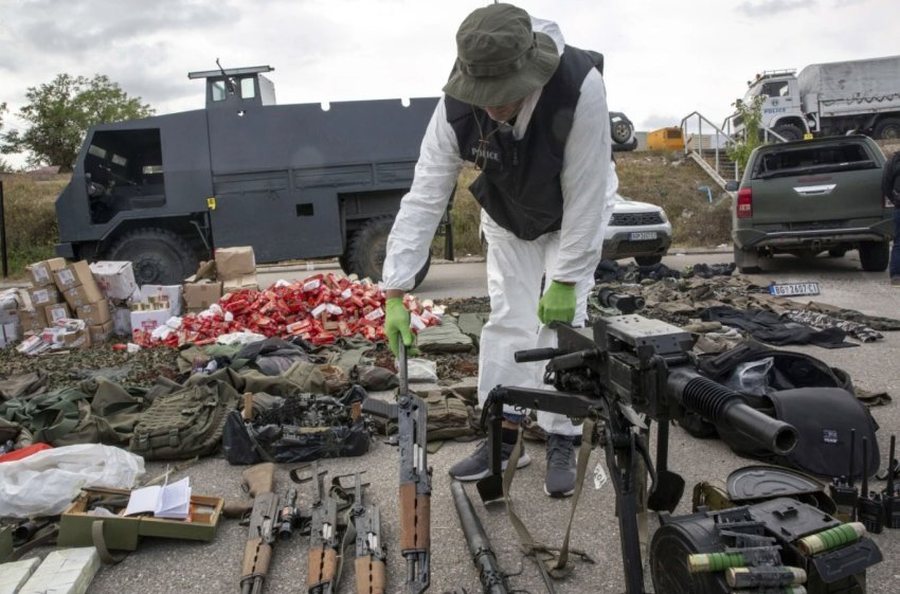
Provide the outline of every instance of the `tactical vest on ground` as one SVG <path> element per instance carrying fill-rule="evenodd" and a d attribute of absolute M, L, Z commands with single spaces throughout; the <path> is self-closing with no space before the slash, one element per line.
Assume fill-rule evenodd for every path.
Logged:
<path fill-rule="evenodd" d="M 227 411 L 235 407 L 239 397 L 233 387 L 221 381 L 214 381 L 203 385 L 194 385 L 174 393 L 157 397 L 142 415 L 134 430 L 129 446 L 130 451 L 148 460 L 165 459 L 182 459 L 213 454 L 218 448 L 221 440 Z"/>
<path fill-rule="evenodd" d="M 560 181 L 565 145 L 571 129 L 582 83 L 592 68 L 602 69 L 602 55 L 566 45 L 556 72 L 544 87 L 522 140 L 514 140 L 511 126 L 495 123 L 482 109 L 445 96 L 448 121 L 456 133 L 460 155 L 464 160 L 478 164 L 482 172 L 469 189 L 492 219 L 521 239 L 530 240 L 561 228 L 563 199 Z"/>

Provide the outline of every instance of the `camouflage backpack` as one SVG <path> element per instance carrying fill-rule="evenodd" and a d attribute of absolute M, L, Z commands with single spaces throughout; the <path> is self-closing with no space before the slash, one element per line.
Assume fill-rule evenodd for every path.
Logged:
<path fill-rule="evenodd" d="M 211 454 L 217 450 L 221 440 L 227 412 L 236 407 L 239 396 L 233 387 L 223 381 L 212 381 L 206 384 L 193 385 L 171 394 L 158 396 L 141 416 L 134 430 L 129 446 L 130 451 L 148 460 L 169 459 L 183 459 Z"/>

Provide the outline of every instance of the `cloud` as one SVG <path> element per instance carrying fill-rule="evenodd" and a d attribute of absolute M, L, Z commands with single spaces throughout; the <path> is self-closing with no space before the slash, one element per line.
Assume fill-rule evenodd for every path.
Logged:
<path fill-rule="evenodd" d="M 761 0 L 749 1 L 749 0 L 737 5 L 736 10 L 747 16 L 754 17 L 762 17 L 771 16 L 791 11 L 802 8 L 812 7 L 817 4 L 817 0 Z"/>
<path fill-rule="evenodd" d="M 662 115 L 654 113 L 643 119 L 638 127 L 639 130 L 646 131 L 650 131 L 665 127 L 679 126 L 682 118 L 681 116 L 669 115 Z"/>

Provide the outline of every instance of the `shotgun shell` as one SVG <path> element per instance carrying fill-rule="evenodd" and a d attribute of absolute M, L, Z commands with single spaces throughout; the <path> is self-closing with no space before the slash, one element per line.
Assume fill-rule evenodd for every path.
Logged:
<path fill-rule="evenodd" d="M 689 570 L 691 573 L 714 572 L 722 571 L 732 567 L 742 567 L 746 565 L 743 555 L 740 553 L 732 553 L 718 552 L 720 553 L 698 554 L 691 554 L 688 558 Z"/>
<path fill-rule="evenodd" d="M 725 573 L 727 584 L 733 588 L 755 588 L 771 586 L 784 586 L 805 583 L 807 578 L 806 571 L 800 568 L 790 567 L 738 567 L 727 569 Z"/>
<path fill-rule="evenodd" d="M 861 522 L 844 523 L 839 526 L 802 538 L 797 541 L 798 548 L 806 555 L 813 555 L 825 551 L 837 548 L 856 541 L 866 534 L 866 530 L 864 526 Z"/>

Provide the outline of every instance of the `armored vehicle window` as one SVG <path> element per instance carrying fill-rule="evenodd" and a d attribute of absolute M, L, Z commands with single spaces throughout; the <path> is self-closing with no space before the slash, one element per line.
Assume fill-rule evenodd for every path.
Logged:
<path fill-rule="evenodd" d="M 822 173 L 846 170 L 863 169 L 878 167 L 863 145 L 856 143 L 841 143 L 843 144 L 803 147 L 786 150 L 775 150 L 769 153 L 762 155 L 754 171 L 754 178 L 760 179 L 809 173 Z"/>
<path fill-rule="evenodd" d="M 255 98 L 255 87 L 253 78 L 242 78 L 240 82 L 241 90 L 241 97 L 245 99 Z"/>
<path fill-rule="evenodd" d="M 227 96 L 227 92 L 225 82 L 220 80 L 221 81 L 213 81 L 211 84 L 212 100 L 217 102 L 225 100 Z"/>
<path fill-rule="evenodd" d="M 762 87 L 761 94 L 766 95 L 770 97 L 778 97 L 782 95 L 783 91 L 786 91 L 788 85 L 788 81 L 779 81 L 775 82 L 765 83 Z"/>
<path fill-rule="evenodd" d="M 122 211 L 159 207 L 165 204 L 164 180 L 160 134 L 159 129 L 125 129 L 97 131 L 94 135 L 84 165 L 88 177 L 91 219 L 93 223 L 105 223 Z"/>

